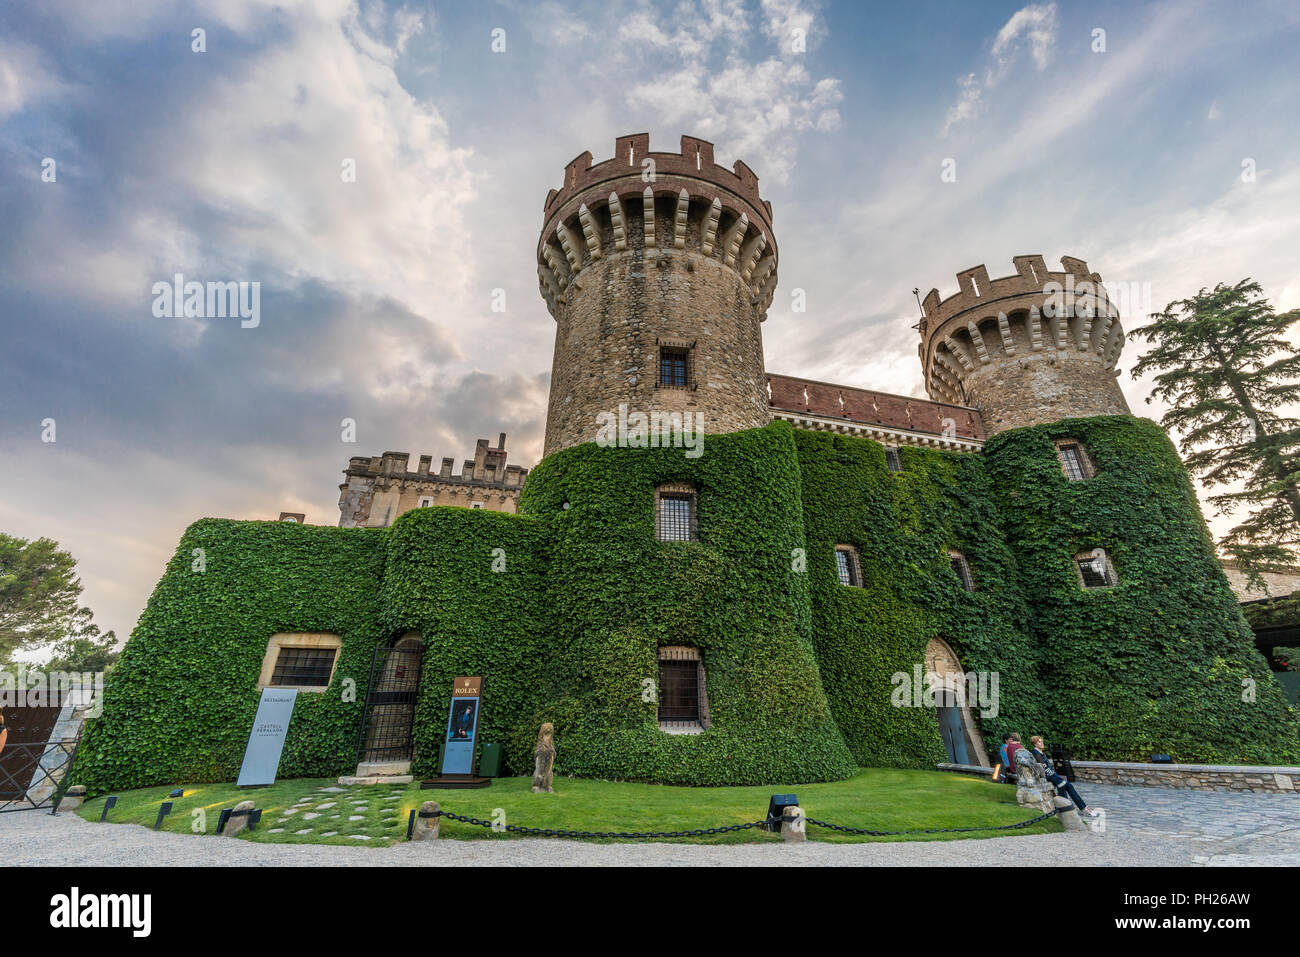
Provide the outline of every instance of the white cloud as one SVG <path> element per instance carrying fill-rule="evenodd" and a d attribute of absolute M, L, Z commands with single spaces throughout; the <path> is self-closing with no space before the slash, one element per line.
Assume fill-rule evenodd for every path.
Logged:
<path fill-rule="evenodd" d="M 996 87 L 1010 71 L 1019 51 L 1027 46 L 1036 69 L 1041 73 L 1049 65 L 1057 28 L 1057 9 L 1054 2 L 1027 6 L 1014 13 L 994 38 L 987 64 L 978 71 L 969 73 L 958 79 L 959 94 L 957 99 L 949 108 L 943 129 L 945 135 L 955 126 L 978 115 L 986 104 L 985 93 Z"/>

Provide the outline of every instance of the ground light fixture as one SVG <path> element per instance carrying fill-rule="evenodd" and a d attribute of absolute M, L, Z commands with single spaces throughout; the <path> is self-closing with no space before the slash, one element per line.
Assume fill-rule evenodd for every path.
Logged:
<path fill-rule="evenodd" d="M 105 821 L 110 810 L 115 807 L 118 799 L 116 795 L 111 795 L 106 798 L 104 806 L 101 813 L 100 821 L 101 823 Z"/>
<path fill-rule="evenodd" d="M 796 794 L 773 794 L 770 798 L 766 826 L 768 831 L 775 832 L 780 830 L 781 822 L 785 809 L 799 805 Z"/>

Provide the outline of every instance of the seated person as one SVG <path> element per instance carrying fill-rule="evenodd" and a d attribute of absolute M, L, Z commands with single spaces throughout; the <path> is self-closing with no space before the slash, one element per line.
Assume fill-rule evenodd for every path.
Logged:
<path fill-rule="evenodd" d="M 1046 767 L 1046 778 L 1055 787 L 1058 792 L 1066 795 L 1075 805 L 1081 814 L 1096 816 L 1097 811 L 1088 807 L 1072 784 L 1064 779 L 1054 768 L 1051 759 L 1047 757 L 1044 740 L 1040 735 L 1031 737 L 1032 753 L 1037 761 Z"/>

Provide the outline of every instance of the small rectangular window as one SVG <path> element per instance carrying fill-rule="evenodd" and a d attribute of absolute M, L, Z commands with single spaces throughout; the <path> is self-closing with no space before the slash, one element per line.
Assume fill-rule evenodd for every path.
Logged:
<path fill-rule="evenodd" d="M 969 564 L 965 556 L 958 552 L 950 552 L 949 555 L 951 568 L 958 577 L 964 589 L 969 592 L 973 592 L 975 588 Z"/>
<path fill-rule="evenodd" d="M 886 447 L 886 457 L 887 467 L 890 472 L 900 472 L 902 469 L 901 456 L 897 447 Z"/>
<path fill-rule="evenodd" d="M 280 648 L 270 682 L 271 686 L 325 686 L 329 684 L 336 652 L 335 648 L 285 646 Z"/>
<path fill-rule="evenodd" d="M 689 492 L 660 492 L 658 499 L 656 529 L 659 541 L 695 541 L 694 520 L 694 495 Z"/>
<path fill-rule="evenodd" d="M 660 349 L 659 385 L 663 387 L 684 388 L 689 385 L 689 362 L 690 352 L 688 348 L 682 347 L 669 347 L 665 346 Z"/>
<path fill-rule="evenodd" d="M 661 660 L 659 662 L 659 699 L 658 718 L 659 722 L 680 721 L 700 721 L 699 662 L 694 660 Z"/>
<path fill-rule="evenodd" d="M 1076 443 L 1063 443 L 1058 446 L 1058 454 L 1064 473 L 1069 481 L 1080 481 L 1089 477 L 1090 471 L 1087 458 L 1081 446 Z"/>
<path fill-rule="evenodd" d="M 431 507 L 433 504 L 433 498 L 426 496 L 419 499 L 419 507 L 423 508 L 426 507 Z"/>
<path fill-rule="evenodd" d="M 861 579 L 856 550 L 849 546 L 837 546 L 836 551 L 837 572 L 840 584 L 849 587 L 861 587 Z"/>
<path fill-rule="evenodd" d="M 1108 556 L 1104 550 L 1098 549 L 1092 552 L 1082 553 L 1075 558 L 1081 581 L 1084 588 L 1101 588 L 1112 587 L 1117 583 L 1115 575 Z"/>

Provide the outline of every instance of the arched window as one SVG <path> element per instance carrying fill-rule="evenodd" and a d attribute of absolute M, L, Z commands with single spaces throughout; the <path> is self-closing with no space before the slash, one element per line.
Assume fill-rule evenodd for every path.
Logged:
<path fill-rule="evenodd" d="M 948 554 L 951 568 L 961 582 L 963 589 L 969 592 L 973 592 L 975 587 L 969 563 L 965 556 L 960 551 L 949 550 Z"/>

